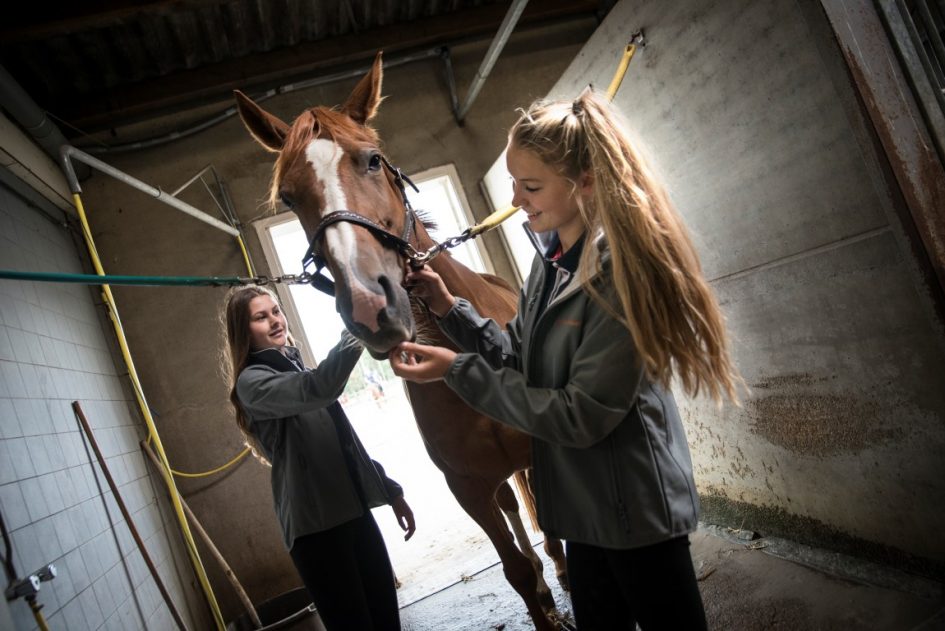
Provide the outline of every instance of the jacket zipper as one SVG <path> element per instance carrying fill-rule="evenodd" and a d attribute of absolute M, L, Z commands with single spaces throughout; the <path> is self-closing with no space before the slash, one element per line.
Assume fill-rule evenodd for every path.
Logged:
<path fill-rule="evenodd" d="M 615 449 L 615 443 L 612 437 L 608 437 L 610 457 L 610 470 L 613 483 L 619 521 L 627 534 L 632 534 L 632 530 L 628 512 L 623 500 L 623 491 L 620 483 L 617 466 L 617 455 Z"/>
<path fill-rule="evenodd" d="M 643 426 L 650 453 L 653 454 L 653 469 L 656 475 L 660 498 L 662 502 L 663 511 L 663 520 L 666 527 L 672 529 L 672 520 L 670 508 L 668 503 L 664 473 L 653 450 L 652 444 L 652 440 L 644 422 Z M 641 411 L 638 397 L 637 401 L 634 406 L 638 418 L 642 420 L 643 416 Z"/>

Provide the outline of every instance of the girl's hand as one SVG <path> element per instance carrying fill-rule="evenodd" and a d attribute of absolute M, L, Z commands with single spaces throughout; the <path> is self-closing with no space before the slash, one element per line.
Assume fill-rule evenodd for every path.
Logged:
<path fill-rule="evenodd" d="M 405 379 L 419 383 L 425 383 L 442 379 L 452 364 L 457 354 L 453 351 L 444 347 L 428 346 L 407 342 L 403 342 L 391 351 L 389 357 L 394 374 Z"/>
<path fill-rule="evenodd" d="M 455 298 L 447 289 L 441 277 L 428 266 L 428 264 L 419 269 L 409 268 L 404 280 L 404 285 L 412 296 L 421 299 L 435 316 L 442 318 L 452 307 Z"/>
<path fill-rule="evenodd" d="M 393 500 L 391 504 L 399 526 L 405 531 L 404 541 L 409 540 L 415 532 L 416 528 L 413 512 L 402 495 Z"/>

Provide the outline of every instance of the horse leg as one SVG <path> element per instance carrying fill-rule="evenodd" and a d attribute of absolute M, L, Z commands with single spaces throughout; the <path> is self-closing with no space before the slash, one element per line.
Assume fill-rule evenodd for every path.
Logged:
<path fill-rule="evenodd" d="M 531 562 L 535 569 L 537 582 L 536 591 L 539 601 L 546 612 L 557 609 L 551 591 L 543 577 L 543 565 L 540 559 L 533 549 L 519 512 L 519 505 L 510 486 L 507 482 L 502 482 L 496 494 L 496 502 L 506 517 L 521 551 Z"/>
<path fill-rule="evenodd" d="M 537 582 L 534 568 L 531 563 L 517 548 L 513 536 L 509 531 L 494 499 L 496 486 L 483 479 L 447 475 L 447 483 L 456 498 L 464 509 L 484 531 L 494 546 L 500 558 L 506 579 L 523 600 L 537 631 L 555 631 L 555 626 L 545 613 L 537 597 Z"/>
<path fill-rule="evenodd" d="M 570 585 L 567 574 L 566 560 L 564 550 L 560 540 L 546 537 L 543 546 L 546 553 L 552 560 L 555 566 L 556 576 L 560 585 L 564 591 L 570 592 Z M 536 531 L 538 530 L 537 518 L 534 494 L 532 490 L 533 482 L 533 470 L 530 468 L 524 471 L 516 473 L 514 479 L 526 505 L 526 509 Z"/>
<path fill-rule="evenodd" d="M 569 592 L 570 586 L 567 571 L 565 554 L 563 545 L 559 539 L 545 537 L 543 548 L 547 555 L 552 559 L 555 566 L 556 576 L 560 585 L 564 591 Z"/>

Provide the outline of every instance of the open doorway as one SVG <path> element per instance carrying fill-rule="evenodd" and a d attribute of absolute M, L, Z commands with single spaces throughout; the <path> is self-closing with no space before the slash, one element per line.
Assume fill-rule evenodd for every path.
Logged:
<path fill-rule="evenodd" d="M 405 542 L 390 507 L 373 509 L 386 542 L 401 586 L 398 592 L 402 607 L 466 578 L 499 561 L 497 554 L 481 529 L 467 516 L 451 494 L 440 471 L 429 460 L 400 379 L 394 376 L 387 362 L 378 362 L 365 353 L 352 373 L 341 403 L 370 455 L 384 465 L 391 477 L 403 485 L 406 497 L 415 514 L 418 529 L 410 542 Z M 308 365 L 316 365 L 337 342 L 344 326 L 336 311 L 333 298 L 307 286 L 276 287 L 292 330 Z M 447 165 L 410 176 L 421 191 L 410 196 L 413 207 L 429 212 L 437 224 L 434 239 L 458 235 L 473 221 L 454 167 Z M 303 229 L 293 214 L 284 213 L 255 223 L 269 265 L 275 274 L 297 273 L 308 245 Z M 475 271 L 491 271 L 492 267 L 479 243 L 469 242 L 451 251 L 456 258 Z"/>

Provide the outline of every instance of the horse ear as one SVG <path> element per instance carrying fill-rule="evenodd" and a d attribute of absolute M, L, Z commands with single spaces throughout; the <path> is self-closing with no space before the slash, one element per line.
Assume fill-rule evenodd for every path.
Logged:
<path fill-rule="evenodd" d="M 361 124 L 366 124 L 375 116 L 382 99 L 380 94 L 383 74 L 382 53 L 378 51 L 371 69 L 361 80 L 354 89 L 342 107 L 342 111 L 355 121 Z"/>
<path fill-rule="evenodd" d="M 277 117 L 267 112 L 239 90 L 234 90 L 237 107 L 240 117 L 251 135 L 266 149 L 273 152 L 281 151 L 289 128 L 287 124 Z"/>

